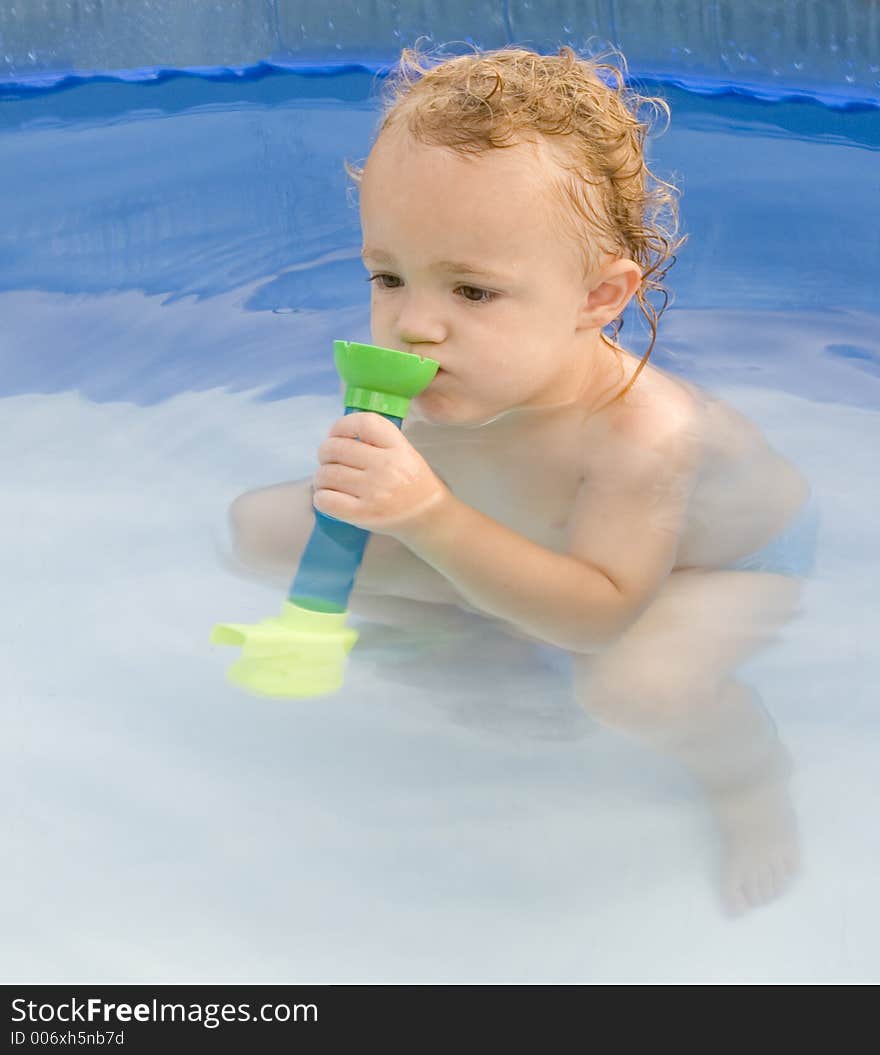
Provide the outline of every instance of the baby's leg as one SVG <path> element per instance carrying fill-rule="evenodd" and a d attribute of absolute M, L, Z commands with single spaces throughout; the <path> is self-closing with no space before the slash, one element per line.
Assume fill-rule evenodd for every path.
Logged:
<path fill-rule="evenodd" d="M 612 646 L 596 657 L 574 656 L 574 689 L 581 704 L 600 721 L 621 730 L 677 760 L 706 792 L 725 844 L 725 860 L 722 887 L 726 906 L 735 913 L 778 897 L 798 869 L 797 831 L 788 792 L 789 759 L 772 723 L 754 691 L 731 676 L 736 667 L 775 636 L 781 626 L 799 611 L 800 580 L 762 573 L 676 571 L 656 599 Z"/>
<path fill-rule="evenodd" d="M 373 534 L 368 542 L 349 602 L 349 611 L 373 621 L 420 631 L 433 631 L 449 627 L 464 609 L 472 612 L 446 579 L 401 544 L 389 536 Z M 312 499 L 312 483 L 310 477 L 247 492 L 237 498 L 230 507 L 229 518 L 232 552 L 224 558 L 230 569 L 239 574 L 286 586 L 293 580 L 315 521 Z"/>

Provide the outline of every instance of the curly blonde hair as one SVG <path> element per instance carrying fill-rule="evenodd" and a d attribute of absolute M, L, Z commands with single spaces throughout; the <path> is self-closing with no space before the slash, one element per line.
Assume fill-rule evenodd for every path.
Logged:
<path fill-rule="evenodd" d="M 380 92 L 382 111 L 374 143 L 385 130 L 402 125 L 420 144 L 448 148 L 464 157 L 542 137 L 552 147 L 559 164 L 550 188 L 576 223 L 563 228 L 564 235 L 575 239 L 587 275 L 604 252 L 628 257 L 639 265 L 643 277 L 635 296 L 651 334 L 650 344 L 633 376 L 618 398 L 632 386 L 654 349 L 659 319 L 671 299 L 663 281 L 686 237 L 677 238 L 677 187 L 653 175 L 645 162 L 644 145 L 652 124 L 639 118 L 644 107 L 670 117 L 669 105 L 661 98 L 642 96 L 625 86 L 627 71 L 625 56 L 613 49 L 589 58 L 579 57 L 569 45 L 560 47 L 557 55 L 544 55 L 516 46 L 455 56 L 432 64 L 430 53 L 419 53 L 417 46 L 404 49 Z M 364 169 L 345 161 L 346 172 L 359 187 Z M 615 341 L 623 324 L 622 314 L 611 323 Z M 658 309 L 648 300 L 649 293 L 658 293 L 663 300 Z M 620 67 L 602 61 L 611 56 L 620 60 Z"/>

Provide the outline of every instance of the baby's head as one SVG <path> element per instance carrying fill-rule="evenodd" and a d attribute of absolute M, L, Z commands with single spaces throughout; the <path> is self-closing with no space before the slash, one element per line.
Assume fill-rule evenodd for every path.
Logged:
<path fill-rule="evenodd" d="M 360 188 L 364 262 L 371 276 L 371 338 L 374 343 L 436 358 L 442 371 L 415 404 L 422 416 L 439 423 L 477 424 L 516 408 L 596 403 L 602 391 L 621 389 L 617 351 L 601 331 L 609 325 L 618 334 L 624 308 L 634 295 L 648 322 L 652 340 L 638 370 L 651 354 L 666 296 L 662 281 L 684 239 L 675 240 L 675 188 L 649 173 L 642 148 L 649 128 L 636 114 L 646 104 L 669 114 L 664 101 L 640 97 L 626 88 L 619 68 L 579 57 L 567 46 L 551 57 L 512 47 L 488 52 L 460 55 L 429 67 L 414 50 L 404 49 L 397 72 L 390 78 L 377 136 L 364 168 L 345 167 Z M 664 300 L 658 311 L 647 298 L 655 290 Z"/>

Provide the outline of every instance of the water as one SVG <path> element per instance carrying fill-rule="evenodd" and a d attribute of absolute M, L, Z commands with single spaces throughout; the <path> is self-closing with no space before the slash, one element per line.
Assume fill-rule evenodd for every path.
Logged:
<path fill-rule="evenodd" d="M 312 473 L 316 447 L 340 411 L 332 339 L 370 340 L 355 196 L 348 198 L 342 161 L 365 158 L 376 118 L 365 74 L 315 80 L 281 75 L 238 84 L 176 79 L 153 85 L 99 83 L 0 104 L 0 388 L 3 586 L 4 783 L 11 808 L 4 880 L 4 982 L 354 982 L 867 982 L 879 973 L 876 617 L 880 355 L 875 277 L 880 271 L 880 113 L 731 97 L 710 99 L 668 88 L 673 126 L 652 148 L 655 167 L 683 183 L 682 223 L 692 236 L 670 276 L 677 298 L 663 321 L 655 361 L 722 394 L 746 413 L 809 475 L 825 512 L 816 575 L 806 589 L 806 614 L 743 671 L 760 690 L 792 753 L 807 866 L 785 898 L 733 924 L 720 913 L 714 887 L 718 848 L 706 811 L 674 766 L 590 722 L 569 698 L 565 666 L 486 632 L 471 656 L 435 661 L 404 644 L 381 647 L 365 630 L 339 697 L 295 703 L 251 699 L 223 680 L 232 653 L 207 643 L 216 620 L 254 621 L 277 612 L 285 584 L 236 579 L 221 562 L 225 507 L 242 490 Z M 637 351 L 645 340 L 631 315 L 621 337 Z"/>

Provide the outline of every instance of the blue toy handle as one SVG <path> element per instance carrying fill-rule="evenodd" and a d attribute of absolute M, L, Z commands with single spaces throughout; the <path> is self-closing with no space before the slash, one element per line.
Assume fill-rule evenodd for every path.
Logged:
<path fill-rule="evenodd" d="M 324 612 L 343 612 L 347 610 L 348 602 L 371 532 L 314 510 L 316 521 L 302 556 L 297 573 L 288 593 L 288 600 L 299 607 Z M 382 414 L 400 429 L 403 418 Z M 358 407 L 346 407 L 345 415 L 360 411 Z"/>

